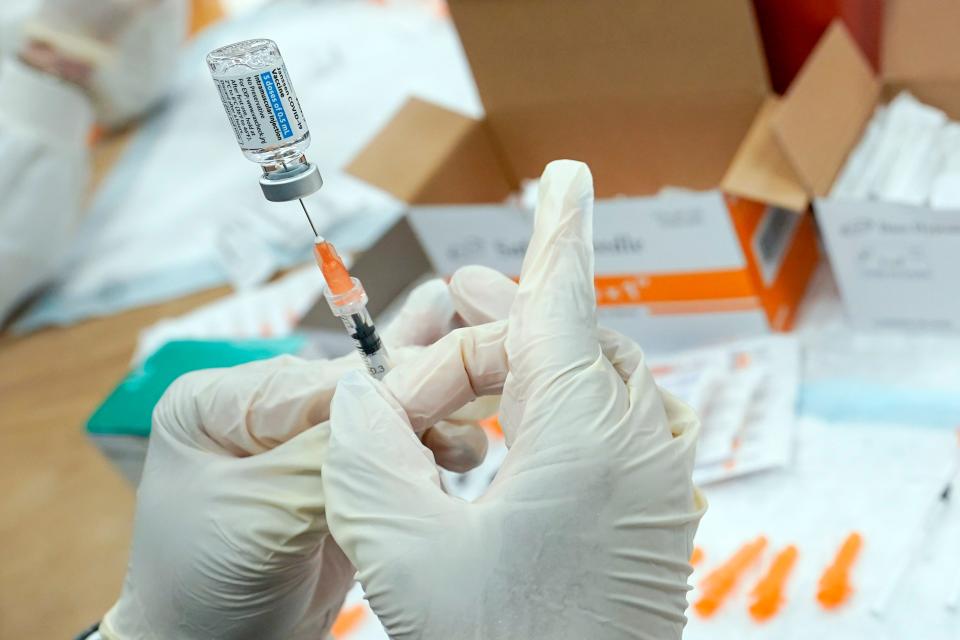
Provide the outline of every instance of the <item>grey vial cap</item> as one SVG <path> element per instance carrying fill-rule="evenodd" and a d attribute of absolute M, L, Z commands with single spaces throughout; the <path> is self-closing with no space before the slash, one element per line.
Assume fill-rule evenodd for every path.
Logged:
<path fill-rule="evenodd" d="M 259 182 L 264 195 L 268 201 L 277 202 L 285 202 L 300 199 L 310 195 L 320 189 L 323 183 L 318 167 L 314 163 L 306 162 L 288 170 L 272 172 L 261 176 Z"/>

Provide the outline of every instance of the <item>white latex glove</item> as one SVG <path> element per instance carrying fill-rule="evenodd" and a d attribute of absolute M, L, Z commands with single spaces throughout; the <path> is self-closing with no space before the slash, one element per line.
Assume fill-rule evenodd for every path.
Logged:
<path fill-rule="evenodd" d="M 80 89 L 27 66 L 16 60 L 6 60 L 0 69 L 0 190 L 3 200 L 0 210 L 0 324 L 23 299 L 52 276 L 67 250 L 79 218 L 82 196 L 88 179 L 89 165 L 86 141 L 94 117 L 89 102 Z"/>
<path fill-rule="evenodd" d="M 287 356 L 231 368 L 195 372 L 179 378 L 163 396 L 154 413 L 152 433 L 137 500 L 132 550 L 122 595 L 103 620 L 100 631 L 107 639 L 320 639 L 328 632 L 353 581 L 354 569 L 328 534 L 324 512 L 325 501 L 320 475 L 329 433 L 329 407 L 336 383 L 345 372 L 362 368 L 358 357 L 353 355 L 331 361 L 306 361 Z M 451 326 L 459 299 L 451 300 L 445 283 L 434 281 L 421 286 L 410 298 L 417 300 L 417 311 L 401 312 L 398 326 L 385 332 L 385 342 L 392 336 L 427 342 Z M 444 465 L 465 470 L 480 463 L 486 450 L 486 437 L 478 427 L 448 422 L 431 428 L 423 437 Z M 415 356 L 423 347 L 393 348 L 392 355 L 400 362 Z M 468 293 L 461 287 L 457 296 L 486 295 L 476 287 Z M 449 393 L 440 385 L 430 391 L 442 395 Z"/>
<path fill-rule="evenodd" d="M 89 177 L 88 139 L 96 114 L 104 125 L 119 125 L 144 111 L 162 96 L 174 74 L 177 55 L 185 33 L 187 0 L 44 0 L 25 26 L 19 58 L 6 58 L 0 68 L 0 191 L 4 198 L 0 213 L 0 324 L 22 301 L 54 275 L 68 249 L 81 214 L 83 196 Z"/>
<path fill-rule="evenodd" d="M 0 5 L 0 55 L 10 55 L 14 54 L 19 43 L 21 27 L 25 20 L 35 13 L 40 0 L 4 0 Z"/>
<path fill-rule="evenodd" d="M 44 0 L 37 14 L 26 22 L 20 56 L 30 64 L 82 87 L 91 94 L 99 122 L 110 127 L 120 126 L 146 111 L 166 93 L 176 73 L 180 48 L 187 34 L 188 0 Z"/>
<path fill-rule="evenodd" d="M 693 535 L 706 504 L 691 480 L 698 420 L 686 406 L 657 388 L 636 345 L 622 336 L 597 329 L 593 278 L 592 181 L 587 165 L 570 161 L 551 162 L 542 176 L 534 231 L 506 324 L 499 322 L 453 332 L 415 359 L 396 368 L 380 383 L 351 373 L 340 382 L 332 406 L 332 434 L 322 474 L 331 531 L 356 568 L 371 604 L 392 638 L 552 638 L 679 638 L 683 631 Z M 411 427 L 441 417 L 476 395 L 496 393 L 503 390 L 500 419 L 510 451 L 485 496 L 470 504 L 444 494 L 432 456 L 412 434 Z M 490 277 L 487 299 L 510 299 L 513 285 Z M 442 396 L 422 392 L 438 386 L 451 390 L 450 380 L 460 381 L 456 392 Z M 408 396 L 411 380 L 420 381 L 416 397 Z"/>

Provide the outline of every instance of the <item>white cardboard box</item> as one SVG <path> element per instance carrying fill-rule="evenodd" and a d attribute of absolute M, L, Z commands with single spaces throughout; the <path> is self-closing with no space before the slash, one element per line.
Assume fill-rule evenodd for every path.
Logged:
<path fill-rule="evenodd" d="M 787 302 L 779 317 L 770 321 L 758 294 L 761 289 L 749 277 L 752 261 L 748 260 L 722 193 L 716 190 L 701 192 L 668 192 L 658 196 L 605 199 L 596 202 L 594 238 L 600 323 L 645 342 L 650 351 L 670 351 L 717 341 L 768 333 L 770 325 L 784 326 L 792 312 L 792 301 Z M 436 272 L 448 275 L 469 263 L 487 266 L 518 277 L 532 225 L 532 213 L 510 205 L 414 205 L 409 214 L 410 223 Z M 748 246 L 756 259 L 756 275 L 767 286 L 773 285 L 803 217 L 793 212 L 771 207 L 766 209 Z"/>
<path fill-rule="evenodd" d="M 869 200 L 837 199 L 829 194 L 850 152 L 855 148 L 877 105 L 908 89 L 918 100 L 943 110 L 953 119 L 960 119 L 960 0 L 888 0 L 885 4 L 880 75 L 876 74 L 846 30 L 838 23 L 828 30 L 787 92 L 773 121 L 773 129 L 783 150 L 813 198 L 815 211 L 849 320 L 860 328 L 960 330 L 960 212 Z"/>
<path fill-rule="evenodd" d="M 935 210 L 893 203 L 844 201 L 824 198 L 816 201 L 821 229 L 849 318 L 855 325 L 874 328 L 960 330 L 960 211 Z"/>

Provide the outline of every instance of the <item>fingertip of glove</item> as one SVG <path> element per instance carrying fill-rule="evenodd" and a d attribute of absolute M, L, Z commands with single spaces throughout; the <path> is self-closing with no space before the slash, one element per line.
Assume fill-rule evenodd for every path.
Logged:
<path fill-rule="evenodd" d="M 439 278 L 434 278 L 422 283 L 411 291 L 404 306 L 416 310 L 429 311 L 431 317 L 446 319 L 453 316 L 454 310 L 447 283 Z"/>
<path fill-rule="evenodd" d="M 432 278 L 423 282 L 412 290 L 409 297 L 411 299 L 442 297 L 446 292 L 447 286 L 443 279 L 439 278 Z"/>
<path fill-rule="evenodd" d="M 442 421 L 438 423 L 424 434 L 422 441 L 425 446 L 432 450 L 438 464 L 448 470 L 458 473 L 464 473 L 473 469 L 480 465 L 486 457 L 488 446 L 488 440 L 482 428 L 474 424 L 459 424 Z"/>
<path fill-rule="evenodd" d="M 541 178 L 539 196 L 541 202 L 548 198 L 555 198 L 564 205 L 561 209 L 566 210 L 572 208 L 582 208 L 588 205 L 594 197 L 593 180 L 592 174 L 587 164 L 579 161 L 563 159 L 550 162 L 546 167 Z"/>
<path fill-rule="evenodd" d="M 458 269 L 451 278 L 449 288 L 456 310 L 468 324 L 474 325 L 505 318 L 515 295 L 517 286 L 514 281 L 498 271 L 484 266 L 471 265 Z"/>
<path fill-rule="evenodd" d="M 508 279 L 505 275 L 494 269 L 486 266 L 478 265 L 467 265 L 456 270 L 451 278 L 450 284 L 451 288 L 456 287 L 462 288 L 481 283 L 485 284 L 492 281 L 496 281 Z"/>

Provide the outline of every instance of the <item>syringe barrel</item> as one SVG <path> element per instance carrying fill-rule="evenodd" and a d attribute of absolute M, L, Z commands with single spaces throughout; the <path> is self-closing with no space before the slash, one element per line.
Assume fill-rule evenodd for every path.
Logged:
<path fill-rule="evenodd" d="M 389 371 L 392 365 L 388 353 L 377 332 L 372 318 L 366 308 L 368 298 L 358 278 L 350 278 L 354 285 L 351 290 L 342 294 L 333 294 L 328 287 L 324 287 L 324 295 L 333 313 L 341 319 L 347 332 L 364 362 L 371 376 L 380 379 Z"/>
<path fill-rule="evenodd" d="M 271 167 L 288 168 L 305 161 L 303 154 L 310 143 L 310 135 L 304 115 L 276 43 L 268 39 L 251 39 L 220 47 L 207 55 L 207 63 L 240 148 L 247 158 L 264 166 L 265 174 Z"/>

